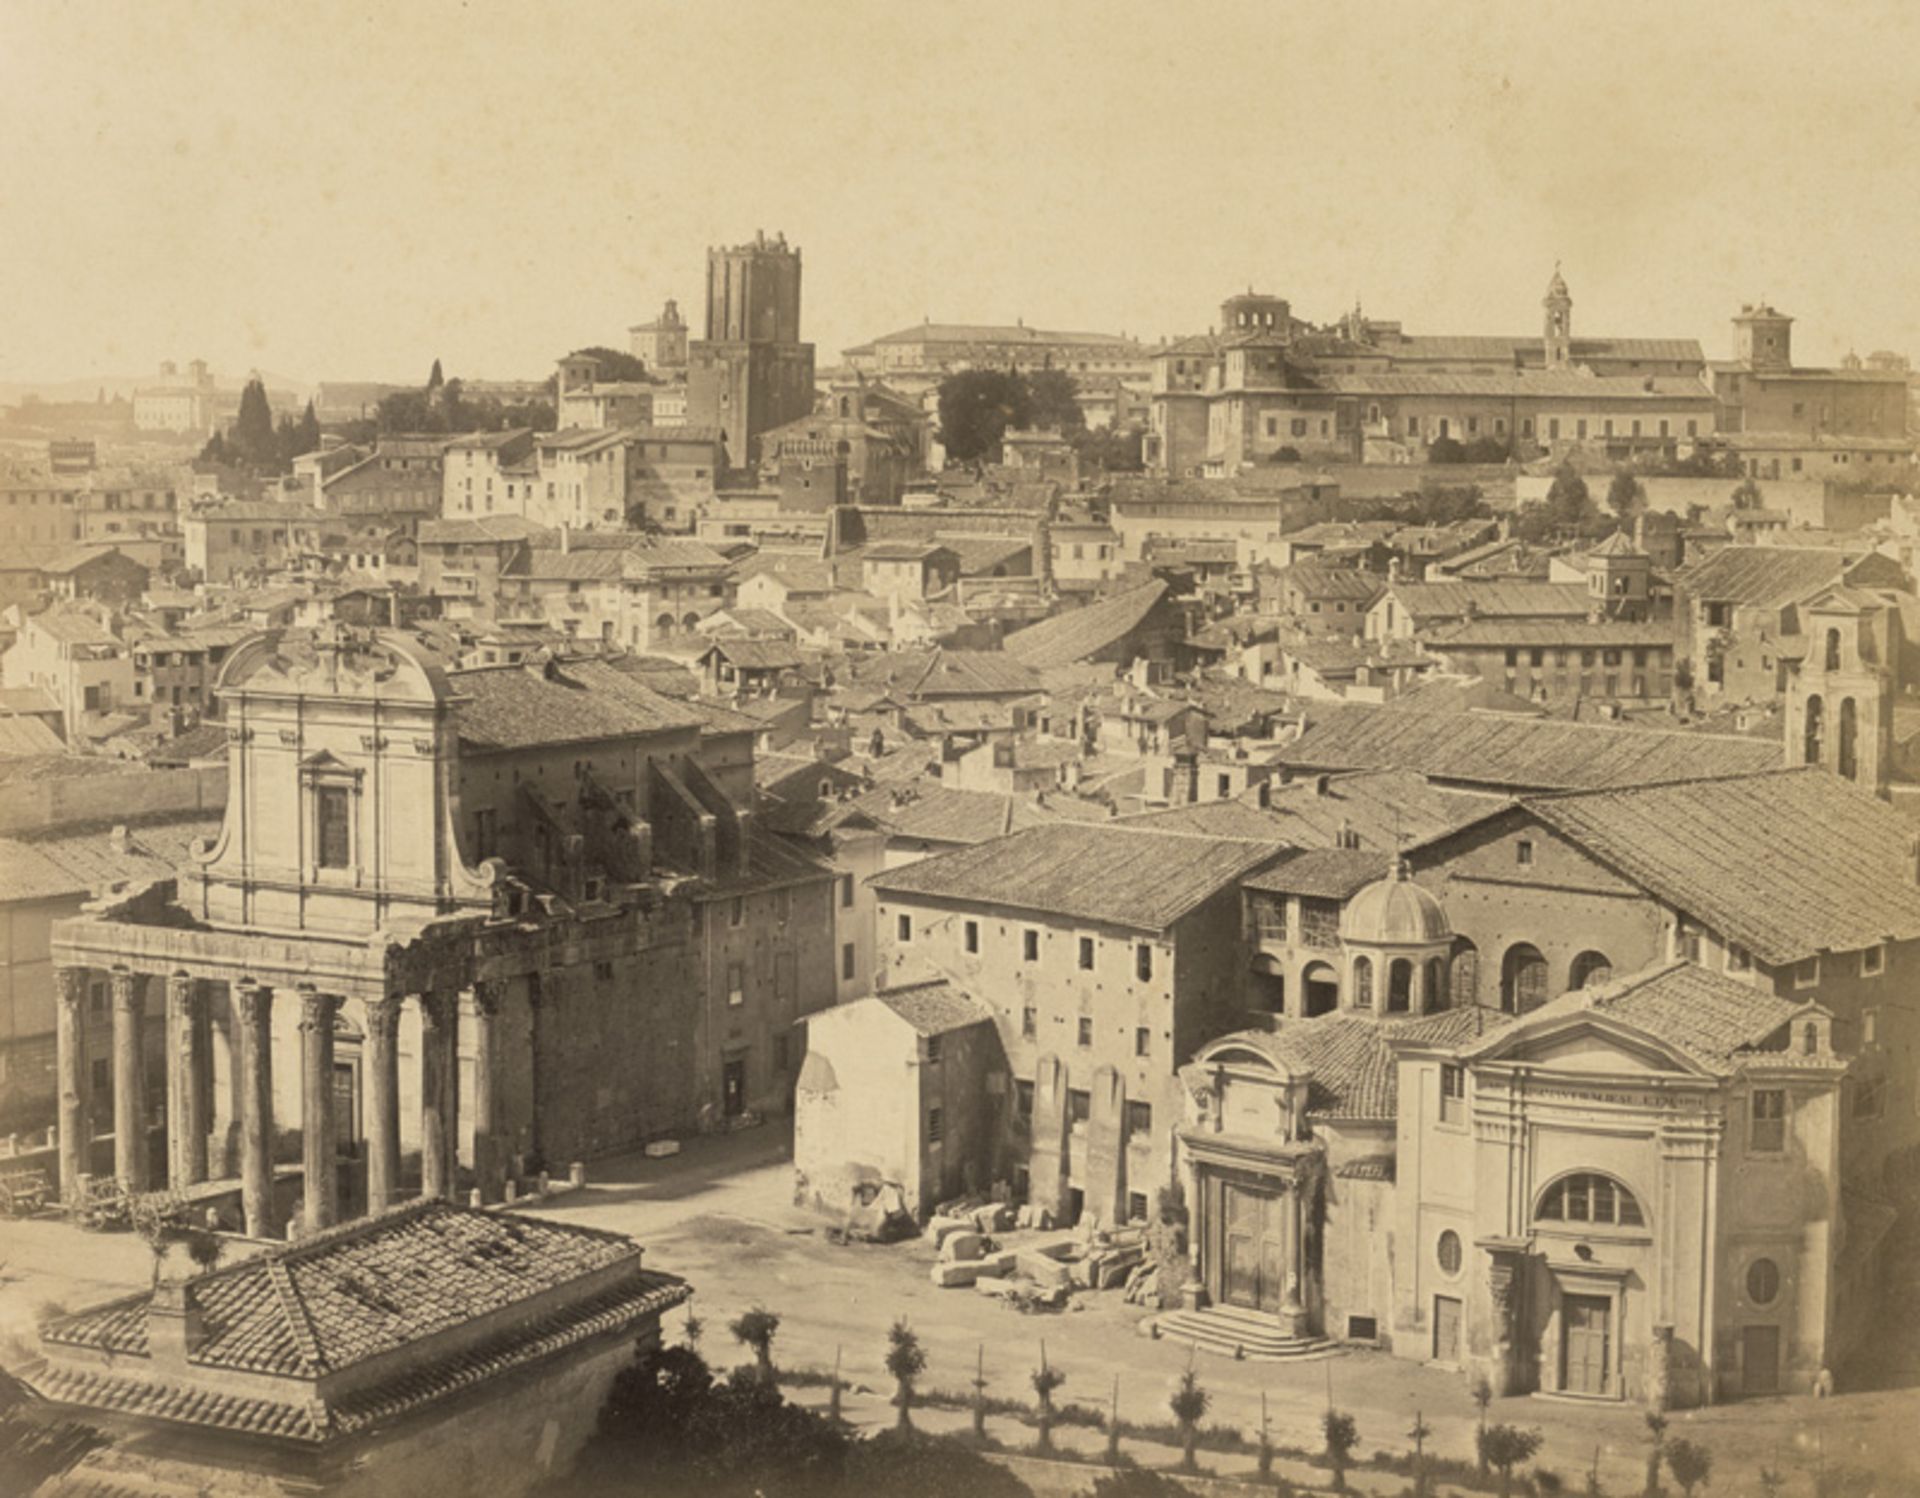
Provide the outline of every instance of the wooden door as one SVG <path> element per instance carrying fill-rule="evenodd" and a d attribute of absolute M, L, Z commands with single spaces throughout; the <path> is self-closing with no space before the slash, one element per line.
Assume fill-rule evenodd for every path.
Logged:
<path fill-rule="evenodd" d="M 1462 1302 L 1458 1297 L 1434 1296 L 1433 1356 L 1436 1361 L 1458 1364 L 1460 1357 Z"/>
<path fill-rule="evenodd" d="M 1563 1390 L 1568 1393 L 1602 1395 L 1608 1392 L 1611 1349 L 1611 1301 L 1606 1297 L 1570 1295 L 1563 1298 Z"/>
<path fill-rule="evenodd" d="M 1778 1392 L 1780 1351 L 1778 1327 L 1773 1325 L 1752 1325 L 1742 1329 L 1742 1373 L 1743 1392 L 1750 1394 L 1768 1394 Z"/>
<path fill-rule="evenodd" d="M 1224 1299 L 1230 1304 L 1277 1314 L 1284 1300 L 1286 1270 L 1282 1224 L 1285 1199 L 1278 1193 L 1229 1184 L 1224 1187 L 1225 1231 Z"/>
<path fill-rule="evenodd" d="M 725 1116 L 730 1117 L 738 1116 L 745 1111 L 746 1066 L 745 1057 L 726 1060 L 723 1069 L 723 1104 Z"/>

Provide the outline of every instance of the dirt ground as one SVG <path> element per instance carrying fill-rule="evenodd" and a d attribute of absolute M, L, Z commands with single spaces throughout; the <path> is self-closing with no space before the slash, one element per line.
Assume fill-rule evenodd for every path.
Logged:
<path fill-rule="evenodd" d="M 1193 1354 L 1139 1334 L 1143 1312 L 1112 1292 L 1079 1295 L 1070 1311 L 1027 1316 L 970 1289 L 936 1289 L 930 1282 L 931 1244 L 835 1245 L 821 1219 L 793 1208 L 787 1137 L 771 1126 L 689 1145 L 678 1157 L 655 1162 L 637 1154 L 593 1163 L 587 1186 L 527 1210 L 633 1236 L 645 1247 L 648 1264 L 691 1280 L 707 1357 L 720 1364 L 746 1360 L 725 1329 L 747 1307 L 761 1304 L 781 1315 L 774 1357 L 784 1367 L 825 1371 L 836 1361 L 854 1388 L 845 1405 L 849 1417 L 874 1426 L 892 1420 L 882 1362 L 889 1324 L 904 1315 L 930 1354 L 924 1390 L 966 1392 L 982 1356 L 990 1395 L 1031 1400 L 1027 1378 L 1042 1356 L 1068 1376 L 1055 1401 L 1107 1407 L 1117 1385 L 1123 1419 L 1165 1422 L 1167 1392 Z M 1213 1399 L 1208 1422 L 1258 1430 L 1263 1393 L 1275 1444 L 1317 1448 L 1319 1417 L 1330 1397 L 1358 1420 L 1361 1452 L 1405 1451 L 1416 1412 L 1433 1430 L 1429 1450 L 1464 1459 L 1473 1453 L 1474 1409 L 1462 1378 L 1373 1351 L 1347 1351 L 1323 1361 L 1269 1366 L 1199 1353 L 1193 1364 Z M 1920 1492 L 1920 1386 L 1905 1384 L 1818 1401 L 1804 1395 L 1750 1400 L 1672 1415 L 1669 1434 L 1701 1442 L 1716 1456 L 1712 1492 L 1759 1492 L 1754 1475 L 1764 1463 L 1799 1475 L 1786 1492 L 1808 1493 L 1817 1463 L 1871 1468 L 1894 1481 L 1880 1491 Z M 0 1224 L 0 1355 L 12 1362 L 30 1347 L 34 1317 L 50 1303 L 76 1308 L 147 1283 L 151 1260 L 132 1236 L 91 1234 L 48 1220 Z M 1608 1492 L 1639 1491 L 1647 1446 L 1641 1412 L 1520 1398 L 1497 1402 L 1489 1418 L 1542 1430 L 1541 1460 L 1578 1492 L 1595 1457 Z M 967 1415 L 927 1411 L 920 1422 L 932 1428 L 965 1427 Z M 1062 1430 L 1062 1442 L 1097 1448 L 1098 1432 Z M 1251 1458 L 1209 1457 L 1221 1473 L 1251 1468 Z M 993 1424 L 1002 1440 L 1029 1439 L 1010 1419 Z M 1920 1358 L 1894 1354 L 1886 1362 L 1903 1372 L 1920 1367 Z M 823 1405 L 825 1390 L 803 1389 L 795 1397 Z M 1920 1349 L 1920 1327 L 1903 1323 L 1899 1331 Z"/>

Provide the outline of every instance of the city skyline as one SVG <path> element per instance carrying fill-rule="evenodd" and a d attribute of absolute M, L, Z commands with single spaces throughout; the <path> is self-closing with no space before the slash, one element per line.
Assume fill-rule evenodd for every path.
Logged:
<path fill-rule="evenodd" d="M 433 358 L 466 377 L 537 377 L 566 348 L 623 341 L 670 296 L 697 310 L 706 248 L 780 230 L 806 254 L 803 335 L 833 364 L 847 347 L 927 318 L 1174 336 L 1205 330 L 1221 297 L 1252 284 L 1327 322 L 1354 304 L 1423 332 L 1529 333 L 1556 261 L 1573 287 L 1576 332 L 1698 338 L 1710 359 L 1727 357 L 1732 313 L 1763 296 L 1799 320 L 1798 348 L 1807 360 L 1920 348 L 1920 308 L 1887 249 L 1920 228 L 1919 111 L 1903 100 L 1919 22 L 1894 6 L 1742 8 L 1674 12 L 1631 6 L 1424 12 L 1389 6 L 1268 26 L 1262 9 L 1222 6 L 1179 18 L 1147 8 L 897 13 L 856 4 L 801 16 L 765 7 L 571 7 L 565 27 L 531 41 L 498 16 L 424 5 L 378 21 L 326 3 L 268 25 L 187 3 L 58 15 L 17 11 L 0 23 L 10 152 L 0 184 L 16 226 L 0 251 L 0 279 L 23 288 L 0 353 L 0 380 L 46 382 L 126 375 L 201 356 L 228 377 L 255 365 L 303 379 L 419 380 Z"/>

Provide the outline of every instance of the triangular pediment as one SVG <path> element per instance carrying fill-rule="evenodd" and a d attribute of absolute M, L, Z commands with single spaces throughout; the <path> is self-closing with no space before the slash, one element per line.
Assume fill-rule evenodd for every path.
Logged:
<path fill-rule="evenodd" d="M 1475 1048 L 1474 1061 L 1520 1064 L 1587 1073 L 1620 1072 L 1623 1076 L 1679 1073 L 1701 1077 L 1712 1074 L 1697 1058 L 1619 1018 L 1587 1009 L 1569 1013 L 1524 1019 Z"/>
<path fill-rule="evenodd" d="M 325 748 L 301 760 L 301 768 L 308 770 L 348 770 L 352 767 Z"/>

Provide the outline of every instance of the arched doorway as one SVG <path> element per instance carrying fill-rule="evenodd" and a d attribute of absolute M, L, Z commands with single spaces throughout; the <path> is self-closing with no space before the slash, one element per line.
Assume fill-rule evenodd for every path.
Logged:
<path fill-rule="evenodd" d="M 1339 986 L 1337 972 L 1326 962 L 1314 962 L 1305 969 L 1302 975 L 1304 1001 L 1303 1008 L 1305 1016 L 1312 1017 L 1332 1012 L 1339 1007 Z"/>
<path fill-rule="evenodd" d="M 1508 1013 L 1523 1014 L 1545 1003 L 1548 997 L 1549 975 L 1545 958 L 1533 945 L 1522 942 L 1510 947 L 1503 958 L 1501 976 L 1501 1008 Z"/>
<path fill-rule="evenodd" d="M 1464 937 L 1456 937 L 1453 943 L 1450 960 L 1449 991 L 1451 1007 L 1465 1007 L 1478 1003 L 1479 954 L 1475 943 Z"/>
<path fill-rule="evenodd" d="M 1372 960 L 1365 956 L 1359 956 L 1353 962 L 1353 1000 L 1356 1008 L 1372 1008 L 1374 1000 L 1374 973 Z"/>
<path fill-rule="evenodd" d="M 654 621 L 655 632 L 662 637 L 672 636 L 674 626 L 674 619 L 671 613 L 664 612 Z"/>
<path fill-rule="evenodd" d="M 1574 960 L 1570 969 L 1569 988 L 1575 990 L 1608 982 L 1612 975 L 1612 963 L 1606 954 L 1592 950 L 1581 952 Z"/>
<path fill-rule="evenodd" d="M 1857 778 L 1858 767 L 1857 756 L 1857 712 L 1855 700 L 1849 696 L 1841 701 L 1839 712 L 1836 768 L 1839 775 L 1849 780 Z"/>
<path fill-rule="evenodd" d="M 1824 717 L 1822 699 L 1816 694 L 1807 699 L 1805 706 L 1803 745 L 1803 762 L 1807 764 L 1819 764 L 1823 762 Z"/>

